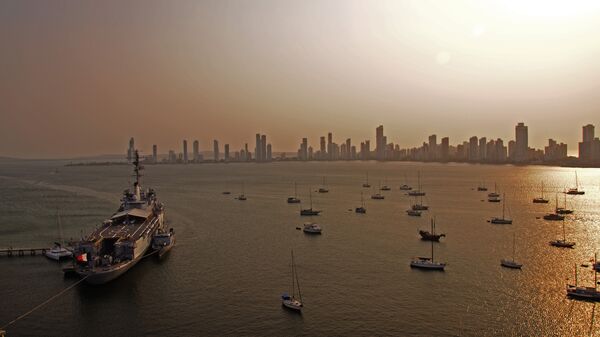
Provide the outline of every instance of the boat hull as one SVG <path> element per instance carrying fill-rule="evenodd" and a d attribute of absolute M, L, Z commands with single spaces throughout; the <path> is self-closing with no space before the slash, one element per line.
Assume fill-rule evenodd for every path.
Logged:
<path fill-rule="evenodd" d="M 501 266 L 512 269 L 521 269 L 523 265 L 509 260 L 501 260 Z"/>
<path fill-rule="evenodd" d="M 445 264 L 433 263 L 424 263 L 417 261 L 412 261 L 410 265 L 412 269 L 413 268 L 416 268 L 425 270 L 440 271 L 444 271 L 445 267 Z"/>

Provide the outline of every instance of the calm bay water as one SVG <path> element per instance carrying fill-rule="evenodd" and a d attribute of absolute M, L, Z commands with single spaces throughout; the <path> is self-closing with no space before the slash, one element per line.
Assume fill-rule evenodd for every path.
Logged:
<path fill-rule="evenodd" d="M 547 242 L 562 235 L 560 223 L 535 219 L 554 208 L 554 194 L 575 183 L 574 169 L 532 166 L 523 167 L 453 164 L 338 162 L 334 163 L 305 163 L 173 165 L 147 166 L 143 186 L 155 188 L 167 208 L 167 219 L 176 230 L 178 244 L 163 262 L 150 257 L 112 283 L 102 286 L 79 285 L 53 302 L 8 328 L 8 336 L 176 336 L 221 335 L 304 336 L 312 335 L 351 336 L 565 336 L 600 335 L 600 323 L 593 320 L 595 304 L 565 299 L 566 278 L 573 279 L 574 265 L 587 262 L 600 247 L 600 169 L 577 169 L 585 195 L 567 197 L 568 206 L 576 211 L 566 222 L 567 238 L 578 242 L 573 251 L 550 247 Z M 116 210 L 120 194 L 131 178 L 129 166 L 93 167 L 64 167 L 60 161 L 10 161 L 0 163 L 0 247 L 47 246 L 57 238 L 56 212 L 59 208 L 66 238 L 87 233 Z M 59 264 L 40 257 L 0 258 L 0 326 L 75 282 L 62 276 Z M 308 188 L 317 189 L 325 175 L 330 194 L 313 193 L 313 205 L 324 212 L 313 219 L 323 226 L 323 236 L 308 236 L 295 229 L 308 219 L 299 217 L 299 205 L 286 205 L 285 198 L 293 193 L 293 182 L 297 181 L 299 198 L 308 202 Z M 436 247 L 436 257 L 449 263 L 446 272 L 423 272 L 409 268 L 410 257 L 430 254 L 430 243 L 419 241 L 418 229 L 427 228 L 432 215 L 436 215 L 438 231 L 448 234 Z M 291 286 L 290 251 L 293 247 L 305 305 L 302 316 L 283 310 L 278 297 Z M 419 170 L 430 210 L 421 218 L 407 217 L 405 211 L 414 200 L 397 188 L 406 181 L 414 187 Z M 485 221 L 501 214 L 502 205 L 485 202 L 486 193 L 474 190 L 482 180 L 492 191 L 494 181 L 507 198 L 507 215 L 513 218 L 514 225 L 493 225 Z M 393 188 L 382 201 L 368 199 L 373 190 L 361 188 L 367 170 L 373 187 L 386 183 Z M 517 260 L 525 264 L 522 271 L 501 269 L 499 260 L 511 256 L 513 232 L 517 238 Z M 531 199 L 539 195 L 542 179 L 551 204 L 531 204 Z M 365 192 L 367 215 L 356 214 L 349 209 L 360 205 L 360 191 Z M 580 283 L 594 284 L 591 268 L 580 268 Z M 248 201 L 234 200 L 244 182 Z M 220 194 L 227 189 L 232 195 Z"/>

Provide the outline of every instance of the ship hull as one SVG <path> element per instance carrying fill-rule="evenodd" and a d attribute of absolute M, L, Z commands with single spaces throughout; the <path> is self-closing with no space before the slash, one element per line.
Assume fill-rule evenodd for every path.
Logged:
<path fill-rule="evenodd" d="M 106 270 L 100 270 L 82 271 L 77 273 L 81 276 L 85 278 L 85 282 L 89 284 L 95 285 L 99 285 L 107 283 L 117 278 L 122 275 L 139 262 L 145 254 L 141 254 L 135 259 L 124 263 L 112 268 L 106 268 Z"/>

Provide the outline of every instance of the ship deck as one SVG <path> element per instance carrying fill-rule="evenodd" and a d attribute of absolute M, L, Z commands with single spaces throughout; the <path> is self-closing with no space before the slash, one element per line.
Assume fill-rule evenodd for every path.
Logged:
<path fill-rule="evenodd" d="M 129 238 L 136 240 L 144 233 L 147 228 L 151 226 L 156 218 L 151 211 L 146 209 L 135 208 L 117 213 L 111 217 L 112 223 L 104 225 L 93 232 L 88 239 L 91 241 L 96 241 L 101 239 L 122 238 Z"/>

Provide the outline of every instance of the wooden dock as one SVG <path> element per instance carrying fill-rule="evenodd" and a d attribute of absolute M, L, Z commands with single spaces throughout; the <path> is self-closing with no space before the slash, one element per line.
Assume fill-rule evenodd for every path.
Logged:
<path fill-rule="evenodd" d="M 50 248 L 16 248 L 8 247 L 10 248 L 0 249 L 0 256 L 5 256 L 9 257 L 16 256 L 34 256 L 39 254 L 44 255 L 46 251 L 50 250 Z"/>

